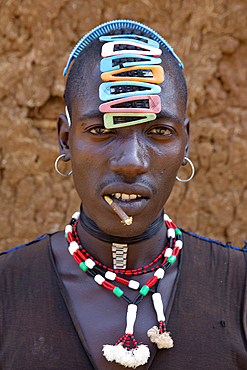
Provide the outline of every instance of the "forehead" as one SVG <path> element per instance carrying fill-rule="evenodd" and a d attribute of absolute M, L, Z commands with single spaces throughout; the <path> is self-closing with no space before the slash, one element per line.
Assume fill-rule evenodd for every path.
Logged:
<path fill-rule="evenodd" d="M 93 116 L 102 116 L 102 114 L 99 110 L 99 107 L 102 102 L 99 97 L 99 87 L 102 83 L 100 67 L 100 56 L 96 55 L 94 57 L 90 56 L 84 63 L 83 78 L 81 84 L 77 90 L 78 92 L 75 96 L 72 105 L 72 114 L 74 115 L 78 109 L 80 115 L 92 117 Z M 161 101 L 161 113 L 168 112 L 172 115 L 179 117 L 179 121 L 183 121 L 185 112 L 184 99 L 181 93 L 181 88 L 178 77 L 175 70 L 171 67 L 170 63 L 167 63 L 164 57 L 161 64 L 164 70 L 165 76 L 164 82 L 160 83 L 161 91 L 159 94 Z"/>

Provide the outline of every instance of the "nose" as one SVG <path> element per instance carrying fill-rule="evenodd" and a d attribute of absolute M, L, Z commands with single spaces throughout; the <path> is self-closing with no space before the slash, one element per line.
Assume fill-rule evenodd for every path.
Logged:
<path fill-rule="evenodd" d="M 118 143 L 117 148 L 113 156 L 111 157 L 109 162 L 111 171 L 116 173 L 121 174 L 127 177 L 133 177 L 137 175 L 143 174 L 148 172 L 149 168 L 149 160 L 148 156 L 147 149 L 135 132 L 123 137 L 120 143 Z"/>

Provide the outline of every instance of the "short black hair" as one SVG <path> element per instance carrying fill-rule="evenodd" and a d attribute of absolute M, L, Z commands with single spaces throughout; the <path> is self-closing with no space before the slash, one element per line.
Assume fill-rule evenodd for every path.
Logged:
<path fill-rule="evenodd" d="M 90 61 L 100 62 L 102 58 L 101 55 L 102 42 L 96 39 L 86 46 L 74 61 L 71 67 L 67 78 L 64 96 L 66 106 L 67 105 L 71 120 L 72 120 L 72 109 L 71 109 L 73 101 L 79 98 L 83 98 L 83 84 L 85 76 L 86 71 L 90 65 Z M 172 71 L 173 80 L 186 112 L 187 98 L 187 87 L 184 75 L 179 65 L 167 48 L 161 47 L 162 51 L 162 60 L 165 61 L 168 70 Z M 107 35 L 128 34 L 134 34 L 142 36 L 150 37 L 150 34 L 135 29 L 134 31 L 130 28 L 123 28 L 107 33 Z"/>

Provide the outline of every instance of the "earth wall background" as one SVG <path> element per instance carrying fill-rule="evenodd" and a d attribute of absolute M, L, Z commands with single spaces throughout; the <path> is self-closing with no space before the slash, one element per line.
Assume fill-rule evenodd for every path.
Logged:
<path fill-rule="evenodd" d="M 244 246 L 243 238 L 247 239 L 247 52 L 247 5 L 246 0 L 143 0 L 123 0 L 118 2 L 110 0 L 42 0 L 1 0 L 0 6 L 0 208 L 0 249 L 4 250 L 26 242 L 45 232 L 53 232 L 63 228 L 80 203 L 71 179 L 63 179 L 54 171 L 54 162 L 59 153 L 56 136 L 56 116 L 64 111 L 63 93 L 65 82 L 62 72 L 70 52 L 79 39 L 88 31 L 99 24 L 114 19 L 130 19 L 142 22 L 155 29 L 170 43 L 185 65 L 184 71 L 188 85 L 189 97 L 187 114 L 191 120 L 192 133 L 190 157 L 194 162 L 196 170 L 195 178 L 188 184 L 177 183 L 165 210 L 173 220 L 186 229 L 224 242 L 231 241 L 233 245 Z M 187 166 L 179 172 L 179 177 L 188 176 Z"/>

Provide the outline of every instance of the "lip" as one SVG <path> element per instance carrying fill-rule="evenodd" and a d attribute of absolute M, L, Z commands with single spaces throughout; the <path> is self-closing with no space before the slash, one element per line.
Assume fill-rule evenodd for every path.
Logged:
<path fill-rule="evenodd" d="M 110 195 L 114 193 L 137 194 L 141 195 L 143 198 L 138 198 L 134 200 L 128 201 L 124 201 L 117 199 L 113 199 L 116 204 L 120 206 L 127 215 L 133 216 L 141 212 L 147 204 L 149 200 L 152 196 L 152 192 L 148 187 L 138 184 L 113 183 L 107 186 L 103 189 L 102 194 L 102 199 L 106 195 Z M 115 213 L 109 205 L 108 205 L 104 199 L 105 204 L 110 208 L 111 212 Z"/>

